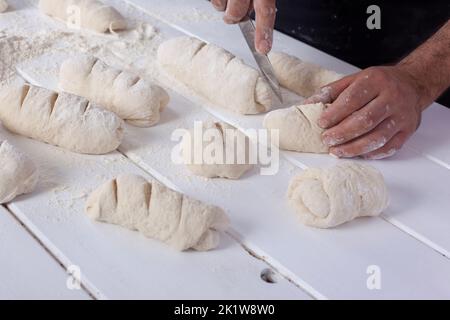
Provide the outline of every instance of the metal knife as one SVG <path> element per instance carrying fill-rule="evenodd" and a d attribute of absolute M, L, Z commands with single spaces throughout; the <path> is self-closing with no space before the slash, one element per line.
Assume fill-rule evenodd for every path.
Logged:
<path fill-rule="evenodd" d="M 256 50 L 255 41 L 255 37 L 256 29 L 254 23 L 249 16 L 239 23 L 239 26 L 247 43 L 258 66 L 262 74 L 281 103 L 283 103 L 283 100 L 279 83 L 276 77 L 275 72 L 271 63 L 267 55 L 261 54 Z"/>

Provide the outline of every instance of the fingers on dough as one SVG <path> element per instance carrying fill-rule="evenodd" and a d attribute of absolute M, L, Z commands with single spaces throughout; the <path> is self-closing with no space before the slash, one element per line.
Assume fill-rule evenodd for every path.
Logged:
<path fill-rule="evenodd" d="M 89 29 L 101 33 L 123 30 L 127 28 L 127 24 L 125 19 L 117 10 L 110 6 L 106 5 L 100 1 L 94 0 L 40 0 L 39 5 L 40 10 L 45 14 L 69 23 L 70 22 L 73 27 L 79 27 L 85 29 Z"/>
<path fill-rule="evenodd" d="M 280 52 L 273 52 L 269 54 L 269 58 L 274 68 L 274 70 L 279 81 L 282 86 L 290 90 L 303 97 L 309 97 L 318 91 L 322 87 L 344 77 L 344 76 L 333 71 L 325 69 L 317 65 L 303 61 L 296 57 Z"/>
<path fill-rule="evenodd" d="M 87 100 L 81 97 L 67 93 L 59 93 L 43 88 L 21 83 L 11 85 L 0 88 L 0 120 L 7 129 L 14 133 L 57 146 L 75 152 L 86 154 L 105 154 L 117 149 L 123 138 L 123 120 L 111 112 L 93 105 Z"/>
<path fill-rule="evenodd" d="M 271 142 L 281 149 L 300 152 L 315 153 L 328 153 L 329 149 L 322 141 L 322 134 L 325 130 L 320 128 L 317 123 L 320 116 L 326 108 L 325 104 L 320 103 L 316 104 L 301 105 L 283 109 L 279 109 L 271 112 L 266 115 L 263 124 L 266 129 L 271 130 L 278 130 L 279 134 L 279 141 L 273 141 Z"/>
<path fill-rule="evenodd" d="M 92 219 L 121 226 L 129 229 L 138 231 L 147 237 L 163 242 L 181 251 L 192 249 L 203 251 L 211 250 L 218 246 L 220 239 L 219 232 L 227 229 L 229 224 L 228 218 L 221 208 L 205 204 L 174 191 L 154 181 L 150 182 L 142 177 L 134 175 L 122 175 L 115 179 L 110 181 L 101 186 L 90 195 L 86 204 L 86 213 Z"/>
<path fill-rule="evenodd" d="M 196 133 L 195 127 L 185 134 L 182 141 L 183 159 L 188 169 L 196 175 L 203 176 L 209 178 L 218 178 L 239 179 L 242 175 L 253 167 L 249 162 L 250 143 L 249 138 L 236 128 L 226 123 L 222 122 L 209 121 L 207 122 L 202 122 L 201 132 Z M 202 161 L 195 161 L 199 159 Z"/>
<path fill-rule="evenodd" d="M 0 0 L 0 13 L 1 13 L 5 12 L 8 8 L 8 4 L 6 0 Z"/>
<path fill-rule="evenodd" d="M 39 176 L 38 171 L 34 163 L 28 157 L 6 141 L 0 141 L 0 204 L 3 204 L 12 200 L 19 195 L 29 193 L 33 191 L 38 181 Z"/>
<path fill-rule="evenodd" d="M 273 101 L 273 94 L 270 87 L 257 70 L 247 65 L 243 61 L 224 49 L 211 44 L 207 44 L 199 39 L 188 37 L 181 37 L 166 41 L 158 49 L 158 62 L 162 69 L 189 88 L 218 106 L 242 114 L 253 114 L 264 113 L 271 109 Z"/>
<path fill-rule="evenodd" d="M 379 171 L 372 167 L 354 162 L 345 162 L 326 169 L 307 169 L 292 180 L 288 189 L 288 200 L 291 206 L 295 209 L 301 220 L 305 225 L 320 228 L 331 228 L 363 216 L 378 216 L 388 207 L 388 191 L 383 177 Z"/>
<path fill-rule="evenodd" d="M 62 65 L 60 70 L 59 83 L 61 89 L 67 92 L 84 97 L 93 102 L 115 113 L 121 118 L 132 125 L 140 127 L 151 127 L 160 121 L 160 112 L 169 104 L 169 96 L 163 88 L 152 84 L 145 80 L 133 74 L 110 67 L 100 60 L 91 56 L 79 56 L 79 57 L 68 59 Z"/>

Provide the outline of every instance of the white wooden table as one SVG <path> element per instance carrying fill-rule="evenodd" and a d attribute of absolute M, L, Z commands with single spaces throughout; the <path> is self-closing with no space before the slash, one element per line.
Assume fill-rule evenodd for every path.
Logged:
<path fill-rule="evenodd" d="M 130 299 L 135 298 L 164 299 L 248 299 L 397 298 L 450 298 L 450 111 L 436 103 L 425 112 L 422 127 L 399 154 L 387 161 L 370 162 L 384 173 L 391 195 L 391 205 L 382 217 L 355 221 L 333 230 L 318 230 L 302 226 L 286 205 L 285 194 L 290 179 L 298 172 L 309 166 L 329 165 L 339 160 L 323 155 L 309 155 L 283 152 L 278 175 L 261 177 L 256 170 L 240 181 L 206 180 L 189 175 L 184 168 L 171 163 L 170 156 L 174 143 L 169 140 L 174 129 L 192 125 L 194 120 L 221 119 L 241 128 L 261 128 L 262 116 L 237 116 L 217 109 L 199 97 L 193 97 L 180 90 L 174 91 L 168 88 L 172 100 L 159 125 L 149 129 L 127 128 L 128 133 L 117 153 L 98 157 L 79 155 L 1 131 L 0 136 L 9 139 L 35 159 L 44 174 L 35 194 L 20 197 L 0 210 L 0 298 L 25 298 Z M 216 251 L 204 253 L 191 252 L 179 253 L 135 233 L 113 226 L 91 222 L 84 214 L 83 209 L 86 194 L 104 181 L 124 172 L 141 174 L 201 200 L 223 207 L 232 219 L 232 228 Z M 157 27 L 163 37 L 167 38 L 188 33 L 222 46 L 254 64 L 237 27 L 224 25 L 209 3 L 203 0 L 112 0 L 113 4 L 130 19 L 141 19 Z M 283 50 L 343 73 L 351 73 L 357 69 L 280 33 L 275 33 L 275 50 Z M 75 266 L 81 270 L 81 290 L 70 290 L 67 286 L 68 276 L 66 269 Z M 16 0 L 13 5 L 47 24 L 52 22 L 28 4 L 34 1 Z M 381 289 L 372 291 L 367 287 L 368 270 L 372 265 L 380 269 Z M 260 276 L 265 269 L 276 270 L 276 283 L 265 283 Z M 33 74 L 44 86 L 54 84 L 51 74 Z"/>

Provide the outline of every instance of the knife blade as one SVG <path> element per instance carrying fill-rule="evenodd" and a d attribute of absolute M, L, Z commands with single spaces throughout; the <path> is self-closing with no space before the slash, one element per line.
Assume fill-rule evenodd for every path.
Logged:
<path fill-rule="evenodd" d="M 281 103 L 283 103 L 283 100 L 279 83 L 276 77 L 275 72 L 271 63 L 267 55 L 259 53 L 256 48 L 255 43 L 255 39 L 256 29 L 254 23 L 249 16 L 239 23 L 239 26 L 246 41 L 259 68 L 261 73 L 270 86 L 272 90 L 275 94 Z"/>

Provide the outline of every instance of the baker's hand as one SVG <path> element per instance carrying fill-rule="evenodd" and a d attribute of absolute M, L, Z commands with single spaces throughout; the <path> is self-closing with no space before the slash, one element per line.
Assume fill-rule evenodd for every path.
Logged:
<path fill-rule="evenodd" d="M 258 51 L 263 54 L 267 54 L 271 50 L 273 41 L 273 32 L 276 15 L 276 0 L 211 0 L 212 3 L 217 10 L 221 11 L 225 11 L 224 21 L 229 24 L 234 24 L 240 22 L 249 13 L 254 10 L 256 14 L 256 29 L 255 44 Z"/>
<path fill-rule="evenodd" d="M 390 67 L 373 67 L 342 79 L 323 88 L 320 94 L 308 99 L 310 103 L 319 101 L 332 103 L 323 113 L 318 123 L 320 127 L 327 129 L 323 134 L 323 140 L 330 148 L 330 153 L 340 158 L 348 158 L 360 156 L 367 159 L 381 159 L 391 156 L 397 152 L 420 125 L 422 111 L 429 103 L 425 90 L 413 76 L 405 69 L 400 66 L 392 66 Z"/>

